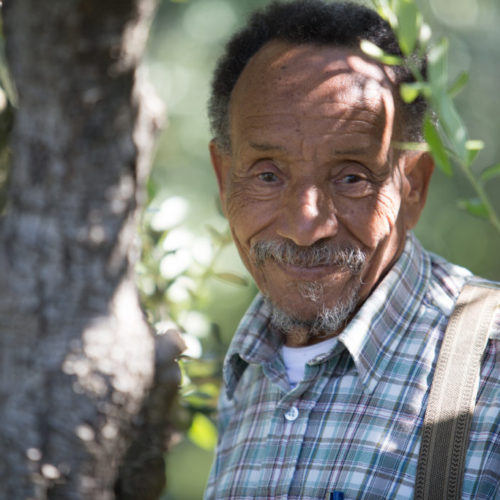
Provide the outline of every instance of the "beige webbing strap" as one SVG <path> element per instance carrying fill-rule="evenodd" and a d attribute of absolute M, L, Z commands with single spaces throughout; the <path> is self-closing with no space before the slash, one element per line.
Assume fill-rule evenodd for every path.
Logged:
<path fill-rule="evenodd" d="M 461 499 L 465 457 L 468 445 L 468 437 L 478 389 L 481 359 L 485 348 L 496 308 L 500 303 L 500 290 L 481 284 L 467 284 L 460 294 L 446 330 L 431 387 L 428 404 L 424 420 L 421 445 L 415 487 L 415 500 L 440 500 Z"/>

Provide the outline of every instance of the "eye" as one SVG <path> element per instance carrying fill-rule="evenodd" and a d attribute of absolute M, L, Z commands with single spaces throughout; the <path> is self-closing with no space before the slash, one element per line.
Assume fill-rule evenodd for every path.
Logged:
<path fill-rule="evenodd" d="M 340 183 L 345 184 L 352 184 L 363 181 L 364 180 L 361 176 L 353 174 L 349 174 L 342 177 L 339 181 Z"/>
<path fill-rule="evenodd" d="M 372 192 L 374 185 L 367 173 L 361 172 L 358 167 L 355 172 L 351 169 L 351 172 L 341 172 L 335 180 L 334 184 L 338 193 L 351 198 L 360 198 L 368 195 Z"/>
<path fill-rule="evenodd" d="M 258 178 L 263 181 L 263 182 L 268 183 L 276 182 L 278 179 L 278 177 L 272 172 L 265 172 L 258 174 Z"/>

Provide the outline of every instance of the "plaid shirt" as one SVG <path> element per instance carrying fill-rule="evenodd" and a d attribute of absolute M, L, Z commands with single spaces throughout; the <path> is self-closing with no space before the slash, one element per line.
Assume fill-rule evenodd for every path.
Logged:
<path fill-rule="evenodd" d="M 227 354 L 224 369 L 225 390 L 221 396 L 219 416 L 219 441 L 205 499 L 325 499 L 330 492 L 342 491 L 347 499 L 412 499 L 420 442 L 420 436 L 430 385 L 442 338 L 459 291 L 471 276 L 469 272 L 423 250 L 411 233 L 401 257 L 338 337 L 340 341 L 333 349 L 308 363 L 303 381 L 291 389 L 280 353 L 281 338 L 269 329 L 269 308 L 259 294 L 243 319 Z M 482 365 L 479 392 L 470 435 L 463 488 L 463 498 L 486 499 L 500 498 L 500 314 L 497 315 Z"/>

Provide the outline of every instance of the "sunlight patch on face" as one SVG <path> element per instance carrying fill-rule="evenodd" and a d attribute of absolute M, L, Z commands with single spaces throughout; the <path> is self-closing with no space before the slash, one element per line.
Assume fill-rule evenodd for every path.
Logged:
<path fill-rule="evenodd" d="M 303 282 L 297 284 L 297 288 L 302 297 L 314 303 L 319 303 L 323 296 L 323 284 L 316 282 Z"/>

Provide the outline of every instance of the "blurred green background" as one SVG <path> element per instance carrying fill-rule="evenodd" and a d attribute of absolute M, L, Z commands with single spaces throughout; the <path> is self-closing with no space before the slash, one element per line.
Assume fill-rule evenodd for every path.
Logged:
<path fill-rule="evenodd" d="M 226 223 L 218 209 L 216 184 L 209 161 L 207 146 L 210 136 L 205 112 L 212 70 L 226 40 L 254 8 L 268 4 L 268 0 L 162 0 L 151 33 L 145 65 L 158 94 L 165 104 L 168 122 L 159 140 L 149 187 L 150 201 L 145 213 L 143 226 L 144 256 L 139 269 L 139 282 L 150 317 L 159 331 L 169 328 L 172 320 L 185 329 L 190 358 L 183 361 L 184 379 L 181 401 L 174 415 L 179 429 L 168 457 L 168 487 L 163 500 L 195 500 L 201 498 L 212 458 L 212 449 L 216 438 L 213 421 L 219 374 L 224 351 L 240 318 L 256 291 L 230 242 Z M 500 1 L 492 0 L 422 0 L 417 2 L 436 39 L 445 36 L 450 40 L 450 74 L 452 78 L 467 70 L 470 82 L 457 99 L 457 105 L 473 138 L 481 139 L 487 144 L 476 165 L 480 170 L 500 161 L 500 104 L 498 82 L 500 78 Z M 460 210 L 457 200 L 474 195 L 466 180 L 456 173 L 451 179 L 436 171 L 424 214 L 415 232 L 427 248 L 486 277 L 500 280 L 500 238 L 487 223 Z M 488 192 L 498 212 L 500 208 L 500 178 L 488 183 Z"/>

